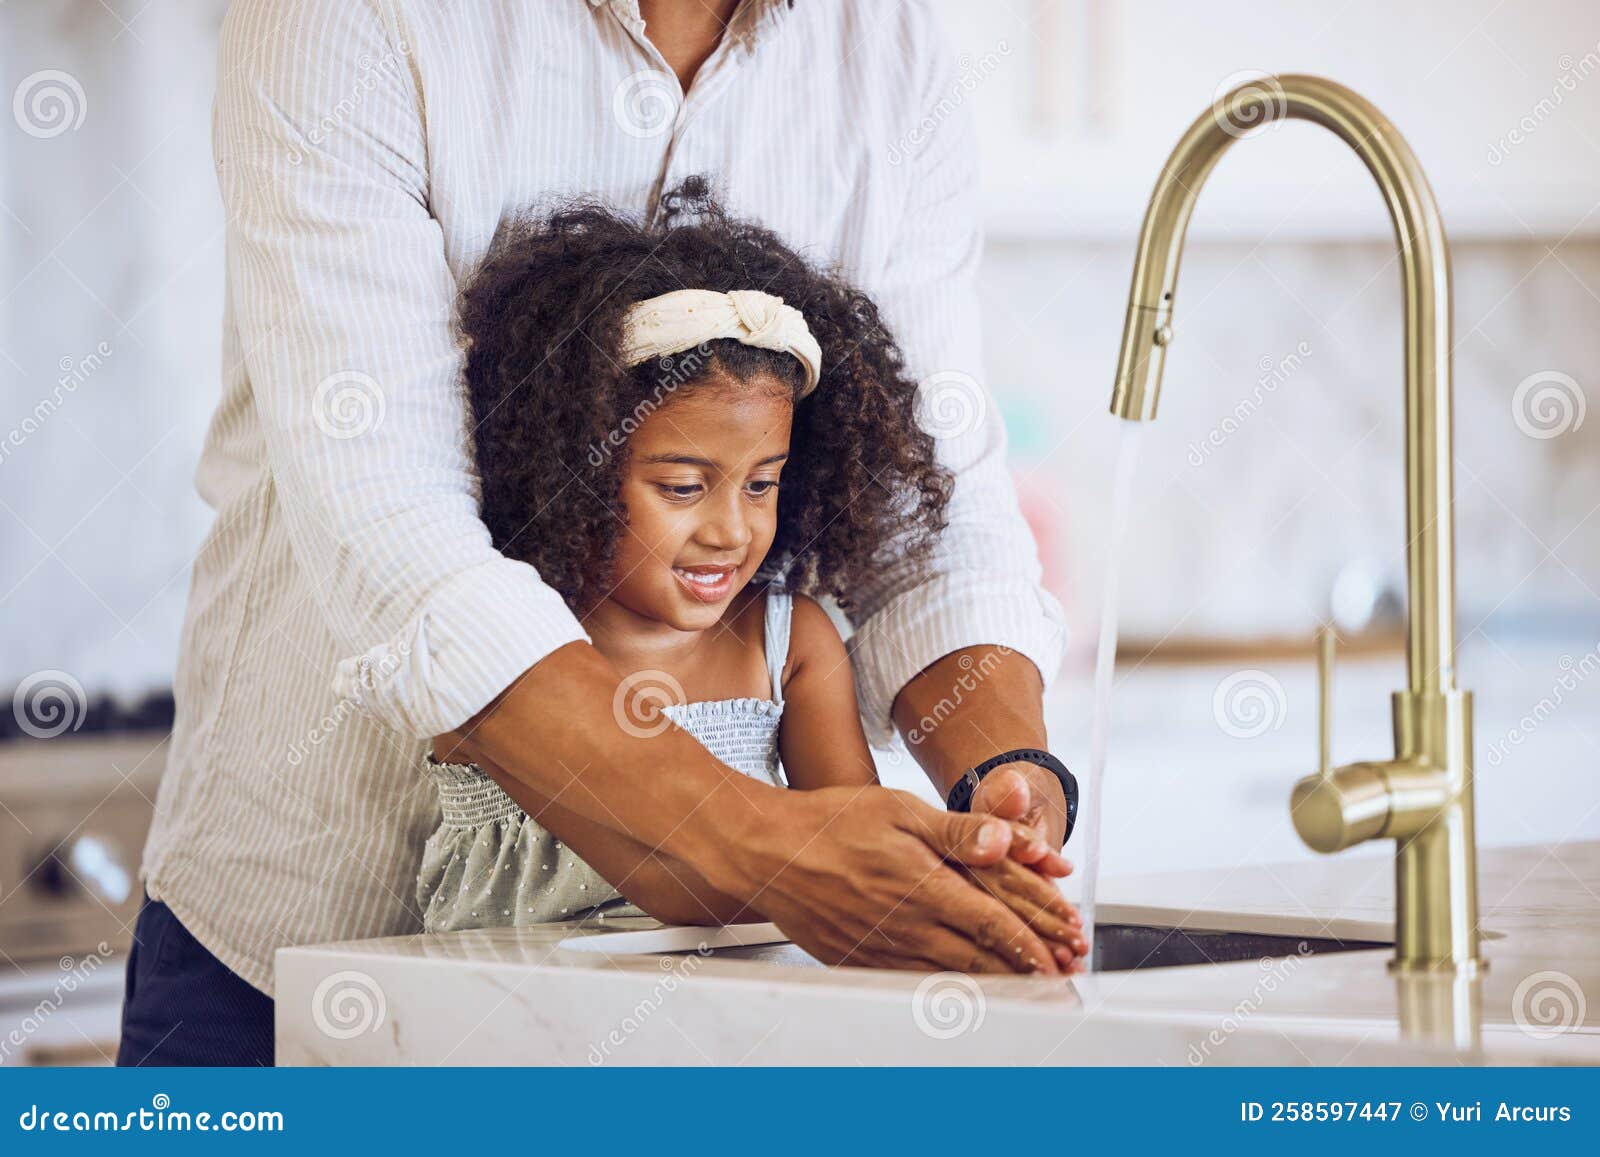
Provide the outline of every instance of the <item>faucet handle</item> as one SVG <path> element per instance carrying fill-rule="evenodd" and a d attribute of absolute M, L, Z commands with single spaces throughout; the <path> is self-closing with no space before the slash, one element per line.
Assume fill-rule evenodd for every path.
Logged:
<path fill-rule="evenodd" d="M 1318 762 L 1318 776 L 1326 780 L 1331 775 L 1331 687 L 1335 657 L 1336 635 L 1334 628 L 1324 623 L 1317 632 L 1318 728 L 1319 755 Z"/>
<path fill-rule="evenodd" d="M 1293 824 L 1307 846 L 1322 853 L 1336 852 L 1389 833 L 1393 808 L 1390 778 L 1406 765 L 1395 761 L 1352 763 L 1338 768 L 1331 766 L 1331 694 L 1337 632 L 1327 624 L 1317 631 L 1318 727 L 1318 772 L 1297 782 L 1291 795 L 1291 815 Z"/>

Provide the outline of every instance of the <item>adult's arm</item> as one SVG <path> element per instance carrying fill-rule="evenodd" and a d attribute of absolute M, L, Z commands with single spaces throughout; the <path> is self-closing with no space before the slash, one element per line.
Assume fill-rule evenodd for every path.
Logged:
<path fill-rule="evenodd" d="M 478 515 L 461 382 L 462 356 L 453 328 L 457 284 L 446 259 L 443 232 L 428 210 L 427 150 L 413 45 L 376 5 L 350 0 L 241 0 L 230 7 L 221 32 L 212 144 L 226 216 L 226 268 L 238 347 L 249 377 L 279 510 L 321 613 L 345 654 L 335 673 L 335 689 L 399 733 L 421 738 L 447 730 L 478 710 L 535 661 L 587 633 L 532 567 L 499 555 Z"/>
<path fill-rule="evenodd" d="M 588 643 L 579 623 L 532 568 L 498 555 L 478 515 L 452 320 L 456 290 L 439 225 L 430 214 L 419 44 L 393 6 L 346 0 L 236 0 L 222 30 L 213 142 L 227 218 L 228 289 L 259 416 L 266 458 L 298 565 L 306 569 L 325 620 L 347 654 L 334 672 L 336 690 L 398 732 L 420 739 L 464 727 L 485 757 L 547 798 L 693 866 L 715 889 L 759 908 L 823 960 L 889 964 L 928 960 L 958 968 L 974 943 L 1056 970 L 1042 943 L 1014 913 L 967 882 L 946 860 L 982 866 L 1004 856 L 1011 837 L 1004 824 L 949 816 L 884 790 L 792 793 L 757 784 L 718 762 L 688 734 L 672 726 L 652 737 L 624 727 L 611 707 L 619 675 Z"/>
<path fill-rule="evenodd" d="M 966 767 L 1010 748 L 1045 746 L 1041 693 L 1061 662 L 1064 619 L 1059 603 L 1043 589 L 1036 544 L 1021 514 L 1006 463 L 1006 438 L 1001 413 L 985 386 L 974 275 L 982 249 L 975 130 L 954 62 L 929 14 L 905 16 L 920 103 L 894 155 L 905 175 L 906 201 L 887 264 L 871 288 L 922 386 L 924 425 L 935 436 L 940 459 L 956 475 L 948 522 L 926 571 L 906 565 L 886 568 L 856 598 L 857 630 L 850 642 L 869 739 L 882 744 L 898 726 L 914 756 L 943 795 Z M 1053 777 L 1022 764 L 987 777 L 973 808 L 1036 822 L 1058 846 L 1065 818 L 1060 786 Z M 1042 862 L 1038 842 L 1018 848 L 1026 862 Z"/>
<path fill-rule="evenodd" d="M 528 815 L 538 821 L 622 893 L 625 898 L 662 922 L 687 925 L 720 925 L 766 918 L 756 909 L 715 890 L 693 868 L 624 834 L 594 822 L 543 795 L 491 762 L 481 761 L 476 764 L 500 785 Z M 436 750 L 442 753 L 453 752 L 464 740 L 456 733 L 436 739 Z"/>
<path fill-rule="evenodd" d="M 718 762 L 688 733 L 670 725 L 661 731 L 611 706 L 620 681 L 607 660 L 588 644 L 571 644 L 530 668 L 509 690 L 463 729 L 462 748 L 440 757 L 491 763 L 560 805 L 690 866 L 713 890 L 761 912 L 823 962 L 887 966 L 1061 972 L 1054 953 L 1007 902 L 976 886 L 960 865 L 987 868 L 1009 858 L 1011 827 L 991 818 L 942 812 L 908 794 L 881 787 L 832 787 L 795 792 L 760 783 Z M 1031 919 L 1039 908 L 1022 908 Z"/>

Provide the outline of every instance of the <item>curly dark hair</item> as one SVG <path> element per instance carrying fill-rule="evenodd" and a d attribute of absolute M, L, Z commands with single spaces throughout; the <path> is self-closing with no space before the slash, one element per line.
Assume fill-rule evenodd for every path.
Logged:
<path fill-rule="evenodd" d="M 627 434 L 669 394 L 712 382 L 767 375 L 799 393 L 804 370 L 793 356 L 717 338 L 687 355 L 622 367 L 619 352 L 624 311 L 637 301 L 682 288 L 766 290 L 802 312 L 822 351 L 820 383 L 795 409 L 790 450 L 779 491 L 776 536 L 764 570 L 783 569 L 791 589 L 832 596 L 848 608 L 851 588 L 883 560 L 880 553 L 893 538 L 897 555 L 921 561 L 944 526 L 952 476 L 936 460 L 933 440 L 916 419 L 916 384 L 906 376 L 903 356 L 870 297 L 833 272 L 814 268 L 767 229 L 727 214 L 703 177 L 691 177 L 663 196 L 659 223 L 641 225 L 592 200 L 566 202 L 544 215 L 518 217 L 506 227 L 462 294 L 458 319 L 467 348 L 465 369 L 484 519 L 498 551 L 533 565 L 579 614 L 603 599 L 625 513 L 619 499 Z"/>

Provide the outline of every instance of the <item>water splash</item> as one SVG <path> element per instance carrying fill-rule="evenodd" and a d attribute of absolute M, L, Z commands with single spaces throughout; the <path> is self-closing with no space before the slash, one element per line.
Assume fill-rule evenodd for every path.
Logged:
<path fill-rule="evenodd" d="M 1081 871 L 1080 912 L 1092 946 L 1095 942 L 1095 898 L 1099 867 L 1105 778 L 1118 634 L 1119 578 L 1131 502 L 1132 484 L 1142 423 L 1114 418 L 1119 429 L 1113 478 L 1111 516 L 1094 676 L 1089 782 L 1083 786 L 1080 821 L 1086 828 L 1082 854 L 1073 858 Z M 1094 951 L 1092 947 L 1088 969 L 1094 971 Z"/>

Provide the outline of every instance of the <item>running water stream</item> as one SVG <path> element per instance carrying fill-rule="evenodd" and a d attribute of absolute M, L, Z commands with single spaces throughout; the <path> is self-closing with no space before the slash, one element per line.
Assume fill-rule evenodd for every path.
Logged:
<path fill-rule="evenodd" d="M 1100 840 L 1103 815 L 1104 787 L 1118 636 L 1119 578 L 1141 427 L 1141 423 L 1113 418 L 1119 427 L 1113 480 L 1111 514 L 1094 677 L 1089 775 L 1080 802 L 1080 823 L 1085 830 L 1081 855 L 1073 857 L 1081 874 L 1080 913 L 1091 944 L 1089 971 L 1095 971 L 1095 899 L 1100 860 Z"/>

